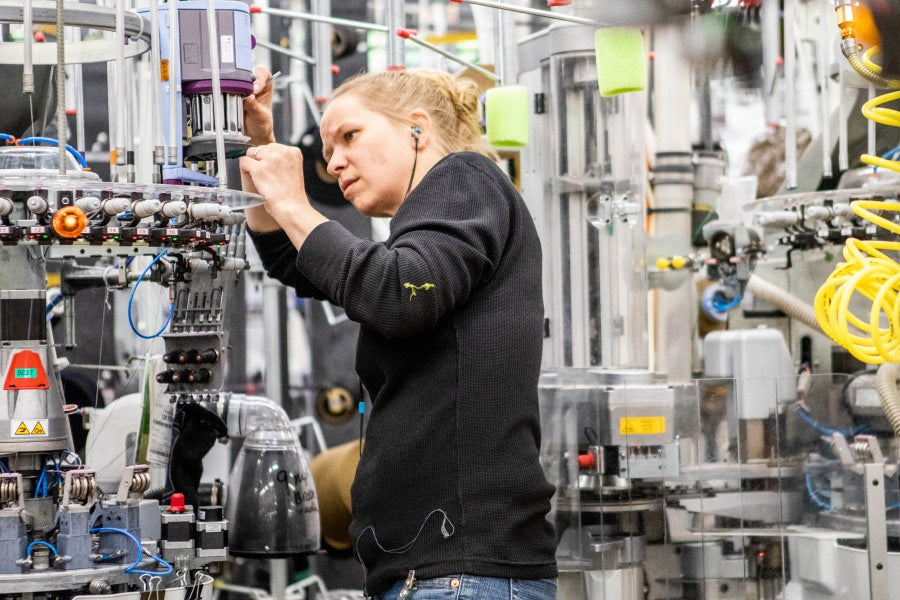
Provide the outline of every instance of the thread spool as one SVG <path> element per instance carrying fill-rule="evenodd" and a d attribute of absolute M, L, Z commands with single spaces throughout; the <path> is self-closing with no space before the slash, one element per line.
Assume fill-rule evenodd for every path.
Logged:
<path fill-rule="evenodd" d="M 645 90 L 647 80 L 647 63 L 642 32 L 635 28 L 601 28 L 595 32 L 595 48 L 599 88 L 601 96 L 611 96 L 623 93 Z"/>
<path fill-rule="evenodd" d="M 528 92 L 525 85 L 510 85 L 492 88 L 487 91 L 485 97 L 485 107 L 486 129 L 488 142 L 495 147 L 522 147 L 527 145 L 529 140 L 529 125 Z"/>

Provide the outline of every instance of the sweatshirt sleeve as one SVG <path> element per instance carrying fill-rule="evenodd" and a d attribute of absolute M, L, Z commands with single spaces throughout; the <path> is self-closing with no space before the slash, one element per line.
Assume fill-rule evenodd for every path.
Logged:
<path fill-rule="evenodd" d="M 249 235 L 255 246 L 267 275 L 296 290 L 298 296 L 305 297 L 311 297 L 322 300 L 326 299 L 325 295 L 308 280 L 297 268 L 297 251 L 285 232 L 279 230 L 271 232 L 259 233 L 248 230 Z"/>
<path fill-rule="evenodd" d="M 432 329 L 441 318 L 467 299 L 472 289 L 491 276 L 502 257 L 509 229 L 511 186 L 501 185 L 503 175 L 493 164 L 479 164 L 476 159 L 455 156 L 436 165 L 409 196 L 393 218 L 391 237 L 386 244 L 356 238 L 336 222 L 325 222 L 310 233 L 297 256 L 297 268 L 319 289 L 335 303 L 343 307 L 349 317 L 389 338 L 406 337 Z"/>

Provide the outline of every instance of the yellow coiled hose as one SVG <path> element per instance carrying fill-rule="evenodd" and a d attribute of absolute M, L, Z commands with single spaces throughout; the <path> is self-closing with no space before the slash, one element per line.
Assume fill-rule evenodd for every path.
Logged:
<path fill-rule="evenodd" d="M 861 111 L 866 118 L 881 124 L 900 128 L 900 111 L 881 106 L 889 102 L 900 99 L 900 91 L 893 91 L 873 98 L 864 103 Z M 863 154 L 860 159 L 865 164 L 900 172 L 900 161 L 892 160 L 868 154 Z M 879 46 L 871 46 L 863 55 L 861 59 L 866 68 L 880 76 L 882 68 L 872 61 L 871 57 L 881 50 Z M 885 84 L 890 87 L 900 87 L 900 81 L 894 80 L 885 80 Z"/>
<path fill-rule="evenodd" d="M 817 292 L 814 305 L 817 320 L 826 334 L 855 357 L 866 363 L 900 362 L 900 265 L 884 252 L 900 251 L 900 242 L 884 241 L 865 241 L 852 238 L 847 240 L 843 253 L 845 262 L 839 263 L 833 272 Z M 900 81 L 887 79 L 881 76 L 882 68 L 871 59 L 880 50 L 877 45 L 871 46 L 861 57 L 857 55 L 855 41 L 845 23 L 841 24 L 842 32 L 842 50 L 853 68 L 867 79 L 884 87 L 900 87 Z M 900 203 L 871 200 L 861 200 L 851 203 L 851 210 L 860 217 L 896 235 L 900 235 L 900 226 L 872 211 L 900 211 Z M 862 106 L 863 115 L 869 119 L 884 125 L 900 127 L 900 111 L 881 106 L 900 98 L 900 90 L 876 96 Z M 873 166 L 900 172 L 900 162 L 863 153 L 860 161 Z"/>
<path fill-rule="evenodd" d="M 900 362 L 900 265 L 883 252 L 900 251 L 900 242 L 882 241 L 865 241 L 852 238 L 847 241 L 843 252 L 844 262 L 840 263 L 818 291 L 814 303 L 816 317 L 823 330 L 828 336 L 858 359 L 866 363 Z M 851 208 L 855 214 L 899 236 L 900 226 L 871 211 L 889 211 L 900 212 L 900 203 L 871 200 L 860 200 L 852 203 Z"/>

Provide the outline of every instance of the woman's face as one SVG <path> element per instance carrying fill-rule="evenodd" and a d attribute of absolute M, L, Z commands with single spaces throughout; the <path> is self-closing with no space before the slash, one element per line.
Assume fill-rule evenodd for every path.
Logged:
<path fill-rule="evenodd" d="M 371 217 L 384 217 L 393 216 L 405 198 L 405 194 L 413 168 L 416 152 L 410 128 L 390 120 L 380 113 L 370 110 L 355 95 L 347 94 L 330 101 L 323 115 L 320 129 L 323 141 L 323 153 L 328 165 L 327 171 L 337 179 L 345 198 L 360 212 Z"/>

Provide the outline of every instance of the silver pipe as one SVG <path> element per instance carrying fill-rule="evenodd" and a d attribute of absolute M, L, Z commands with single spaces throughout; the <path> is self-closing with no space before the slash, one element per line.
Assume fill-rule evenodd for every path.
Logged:
<path fill-rule="evenodd" d="M 430 43 L 402 29 L 398 32 L 398 36 L 416 43 L 444 57 L 457 63 L 472 69 L 494 81 L 500 81 L 500 76 L 462 59 L 445 50 Z"/>
<path fill-rule="evenodd" d="M 313 87 L 316 97 L 321 98 L 331 97 L 333 77 L 331 70 L 332 60 L 331 35 L 331 28 L 326 22 L 311 25 L 312 33 L 312 48 L 313 56 L 316 62 L 313 68 Z M 325 16 L 329 16 L 331 11 L 331 0 L 311 0 L 311 8 L 314 13 Z"/>
<path fill-rule="evenodd" d="M 268 7 L 262 7 L 261 12 L 267 14 L 289 18 L 319 22 L 346 26 L 360 29 L 386 32 L 390 31 L 389 27 L 384 25 L 333 17 L 328 14 L 315 14 L 304 12 L 292 11 Z"/>
<path fill-rule="evenodd" d="M 161 106 L 159 94 L 159 87 L 161 83 L 159 32 L 159 10 L 157 1 L 150 0 L 151 22 L 151 49 L 150 53 L 151 69 L 151 116 L 154 153 L 154 164 L 159 165 L 164 163 L 163 136 L 161 118 Z"/>
<path fill-rule="evenodd" d="M 403 0 L 386 0 L 386 16 L 388 32 L 397 32 L 405 27 L 405 23 L 404 4 Z M 403 43 L 394 35 L 388 35 L 387 46 L 387 67 L 405 67 L 405 52 Z"/>
<path fill-rule="evenodd" d="M 316 60 L 312 57 L 300 52 L 293 51 L 264 40 L 256 40 L 257 45 L 275 52 L 306 63 L 312 65 L 316 65 Z"/>
<path fill-rule="evenodd" d="M 220 70 L 218 46 L 218 36 L 215 7 L 215 0 L 207 0 L 207 7 L 206 11 L 210 52 L 210 61 L 212 82 L 215 123 L 217 169 L 217 175 L 219 179 L 219 188 L 224 189 L 228 188 L 224 134 L 225 120 L 220 75 Z"/>
<path fill-rule="evenodd" d="M 590 19 L 547 11 L 485 0 L 463 0 L 467 3 L 487 7 L 537 16 L 580 24 L 598 27 L 604 24 Z"/>

